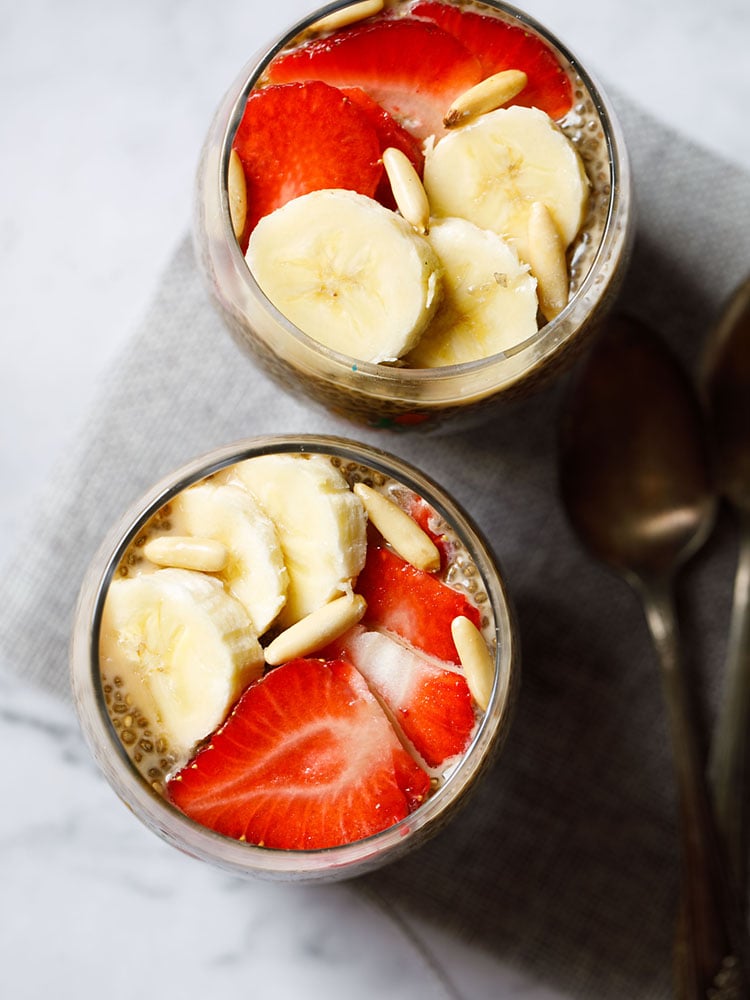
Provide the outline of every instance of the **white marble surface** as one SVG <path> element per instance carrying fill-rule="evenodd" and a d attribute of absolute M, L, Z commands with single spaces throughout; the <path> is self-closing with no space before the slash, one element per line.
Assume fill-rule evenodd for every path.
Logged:
<path fill-rule="evenodd" d="M 132 2 L 36 0 L 2 4 L 0 38 L 2 153 L 0 157 L 0 301 L 4 361 L 0 367 L 1 448 L 0 558 L 28 522 L 34 500 L 83 423 L 97 384 L 143 313 L 173 246 L 188 224 L 192 177 L 201 138 L 219 93 L 260 42 L 306 11 L 309 0 L 277 0 L 261 10 L 247 0 Z M 0 993 L 18 1000 L 43 996 L 131 998 L 148 982 L 154 994 L 196 999 L 210 994 L 392 998 L 450 997 L 548 1000 L 557 995 L 491 957 L 418 925 L 408 933 L 351 887 L 296 888 L 240 883 L 181 856 L 149 834 L 121 807 L 90 764 L 69 709 L 14 680 L 0 678 Z M 748 48 L 750 16 L 746 0 L 676 0 L 619 2 L 529 0 L 528 10 L 556 31 L 602 78 L 723 156 L 750 168 Z"/>

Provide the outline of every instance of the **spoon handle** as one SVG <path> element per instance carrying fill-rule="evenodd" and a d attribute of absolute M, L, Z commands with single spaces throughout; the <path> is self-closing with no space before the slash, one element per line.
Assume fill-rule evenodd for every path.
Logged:
<path fill-rule="evenodd" d="M 746 981 L 738 946 L 739 923 L 726 875 L 722 849 L 712 809 L 679 647 L 678 629 L 671 588 L 666 581 L 658 581 L 641 589 L 647 621 L 658 654 L 676 774 L 679 806 L 679 830 L 681 854 L 681 903 L 675 954 L 677 989 L 682 1000 L 704 1000 L 714 990 L 713 996 L 739 999 L 748 995 L 744 988 Z"/>
<path fill-rule="evenodd" d="M 732 613 L 727 654 L 725 684 L 722 703 L 716 726 L 709 773 L 713 784 L 719 829 L 724 838 L 731 871 L 744 913 L 747 907 L 747 844 L 745 832 L 745 800 L 747 748 L 747 729 L 750 722 L 750 511 L 740 511 L 740 548 L 734 588 Z"/>

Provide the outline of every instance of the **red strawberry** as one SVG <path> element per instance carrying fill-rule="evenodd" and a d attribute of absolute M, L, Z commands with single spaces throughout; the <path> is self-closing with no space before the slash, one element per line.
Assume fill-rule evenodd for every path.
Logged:
<path fill-rule="evenodd" d="M 242 162 L 247 185 L 248 219 L 241 243 L 244 250 L 250 233 L 260 219 L 293 198 L 311 191 L 328 188 L 345 188 L 373 197 L 383 175 L 380 144 L 375 130 L 362 112 L 337 89 L 319 81 L 262 88 L 251 93 L 234 140 L 234 146 Z"/>
<path fill-rule="evenodd" d="M 435 23 L 451 34 L 479 59 L 482 67 L 482 76 L 486 77 L 506 69 L 516 69 L 524 71 L 529 79 L 526 88 L 509 103 L 530 107 L 538 107 L 556 120 L 566 114 L 572 105 L 572 89 L 570 80 L 552 51 L 538 36 L 518 25 L 514 25 L 493 17 L 466 11 L 435 0 L 420 0 L 412 9 L 413 14 Z"/>
<path fill-rule="evenodd" d="M 347 662 L 300 659 L 278 667 L 245 691 L 227 720 L 207 745 L 167 785 L 170 800 L 192 819 L 225 835 L 275 849 L 315 849 L 345 844 L 370 836 L 401 820 L 424 800 L 430 788 L 429 777 L 403 748 L 392 727 L 360 674 Z"/>
<path fill-rule="evenodd" d="M 345 88 L 342 92 L 357 105 L 374 128 L 380 144 L 381 152 L 390 147 L 398 148 L 408 157 L 420 177 L 423 175 L 424 157 L 421 147 L 417 140 L 405 129 L 382 107 L 360 88 Z M 385 170 L 374 197 L 388 208 L 395 209 L 396 205 Z"/>
<path fill-rule="evenodd" d="M 458 665 L 459 660 L 451 632 L 451 623 L 455 617 L 464 615 L 479 627 L 481 617 L 476 607 L 461 593 L 453 589 L 429 573 L 416 568 L 385 547 L 369 545 L 365 566 L 357 580 L 356 591 L 367 599 L 367 607 L 364 622 L 372 627 L 392 631 L 415 647 L 440 660 Z"/>
<path fill-rule="evenodd" d="M 470 692 L 464 676 L 446 665 L 428 658 L 388 635 L 356 626 L 334 644 L 337 655 L 345 657 L 362 673 L 371 687 L 387 706 L 406 737 L 429 766 L 437 766 L 466 749 L 474 732 L 475 719 Z"/>
<path fill-rule="evenodd" d="M 458 95 L 478 82 L 482 76 L 479 60 L 450 34 L 426 21 L 406 18 L 382 19 L 367 20 L 327 37 L 319 38 L 277 57 L 270 63 L 268 71 L 271 82 L 282 83 L 297 80 L 321 79 L 337 87 L 360 87 L 419 139 L 443 132 L 442 120 L 448 107 Z"/>

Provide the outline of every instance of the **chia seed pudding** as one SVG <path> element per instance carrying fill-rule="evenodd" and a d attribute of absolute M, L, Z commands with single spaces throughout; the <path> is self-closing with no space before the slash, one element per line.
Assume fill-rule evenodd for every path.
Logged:
<path fill-rule="evenodd" d="M 297 877 L 328 877 L 315 859 L 321 852 L 352 851 L 359 857 L 332 878 L 381 863 L 447 822 L 505 736 L 514 686 L 515 634 L 494 559 L 463 512 L 429 480 L 392 456 L 333 438 L 271 439 L 271 446 L 226 450 L 217 461 L 200 461 L 155 489 L 120 536 L 105 564 L 95 563 L 81 596 L 73 655 L 73 679 L 81 720 L 101 766 L 120 795 L 147 824 L 172 841 L 227 842 L 232 870 L 291 872 Z M 254 582 L 279 570 L 279 594 Z M 192 847 L 191 852 L 215 862 L 215 847 Z M 391 837 L 385 854 L 364 846 Z M 309 855 L 308 860 L 267 860 L 269 855 Z M 92 622 L 89 646 L 82 629 Z"/>
<path fill-rule="evenodd" d="M 203 268 L 220 310 L 234 336 L 280 384 L 358 422 L 395 429 L 473 422 L 495 412 L 495 405 L 543 385 L 577 354 L 584 334 L 613 302 L 629 255 L 632 235 L 629 169 L 619 127 L 605 96 L 578 62 L 551 34 L 524 14 L 499 3 L 444 3 L 439 0 L 390 0 L 379 13 L 329 30 L 312 14 L 248 67 L 220 108 L 205 145 L 198 180 L 196 232 Z M 426 36 L 417 61 L 404 49 L 402 74 L 431 62 L 431 45 L 468 49 L 482 61 L 479 84 L 458 95 L 455 105 L 488 81 L 516 74 L 528 80 L 529 99 L 522 89 L 495 109 L 468 112 L 456 127 L 440 124 L 433 113 L 450 91 L 438 60 L 449 57 L 437 47 L 433 78 L 415 81 L 413 103 L 384 52 L 400 24 Z M 350 115 L 355 132 L 362 124 L 355 115 L 378 115 L 380 156 L 364 156 L 361 176 L 344 154 L 325 161 L 325 139 L 304 122 L 308 102 L 320 121 L 329 110 L 337 143 Z M 488 36 L 487 52 L 455 16 L 503 26 L 519 55 L 506 58 Z M 537 185 L 537 138 L 554 159 L 554 178 L 567 177 L 560 190 L 548 194 Z M 499 197 L 515 205 L 495 233 L 490 224 Z M 414 211 L 411 197 L 423 181 L 430 218 Z M 468 185 L 463 165 L 487 154 L 487 164 Z M 341 242 L 344 265 L 311 249 Z M 502 162 L 487 152 L 499 136 L 509 151 Z M 369 233 L 367 262 L 360 267 L 361 233 Z M 468 62 L 456 75 L 456 86 L 473 78 Z M 296 117 L 314 149 L 295 139 Z M 399 234 L 378 230 L 382 220 L 399 223 Z M 485 267 L 463 278 L 466 259 Z M 489 186 L 494 192 L 487 205 L 474 192 Z M 375 252 L 380 245 L 393 270 L 382 268 Z M 279 118 L 286 135 L 280 140 L 269 123 Z M 345 241 L 349 224 L 359 233 L 351 245 Z M 356 142 L 370 140 L 365 122 Z M 351 312 L 344 306 L 353 288 Z M 413 294 L 404 292 L 411 274 Z"/>

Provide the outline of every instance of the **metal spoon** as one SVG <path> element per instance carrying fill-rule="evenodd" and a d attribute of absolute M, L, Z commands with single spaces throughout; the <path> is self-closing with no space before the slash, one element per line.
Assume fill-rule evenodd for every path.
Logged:
<path fill-rule="evenodd" d="M 718 823 L 725 842 L 731 868 L 745 911 L 747 886 L 747 848 L 745 804 L 747 753 L 747 730 L 750 723 L 750 281 L 749 277 L 735 293 L 708 342 L 705 358 L 705 386 L 717 468 L 718 487 L 737 511 L 739 521 L 740 547 L 734 590 L 723 699 L 717 722 L 711 756 L 709 773 L 713 784 Z"/>
<path fill-rule="evenodd" d="M 739 960 L 739 931 L 708 790 L 680 653 L 673 593 L 675 572 L 703 543 L 712 527 L 715 509 L 702 414 L 690 383 L 665 345 L 645 327 L 630 318 L 613 317 L 584 366 L 563 416 L 560 459 L 561 491 L 571 522 L 591 552 L 620 573 L 639 594 L 659 659 L 678 788 L 682 899 L 675 953 L 677 995 L 684 998 L 724 997 L 747 997 L 743 968 Z"/>

